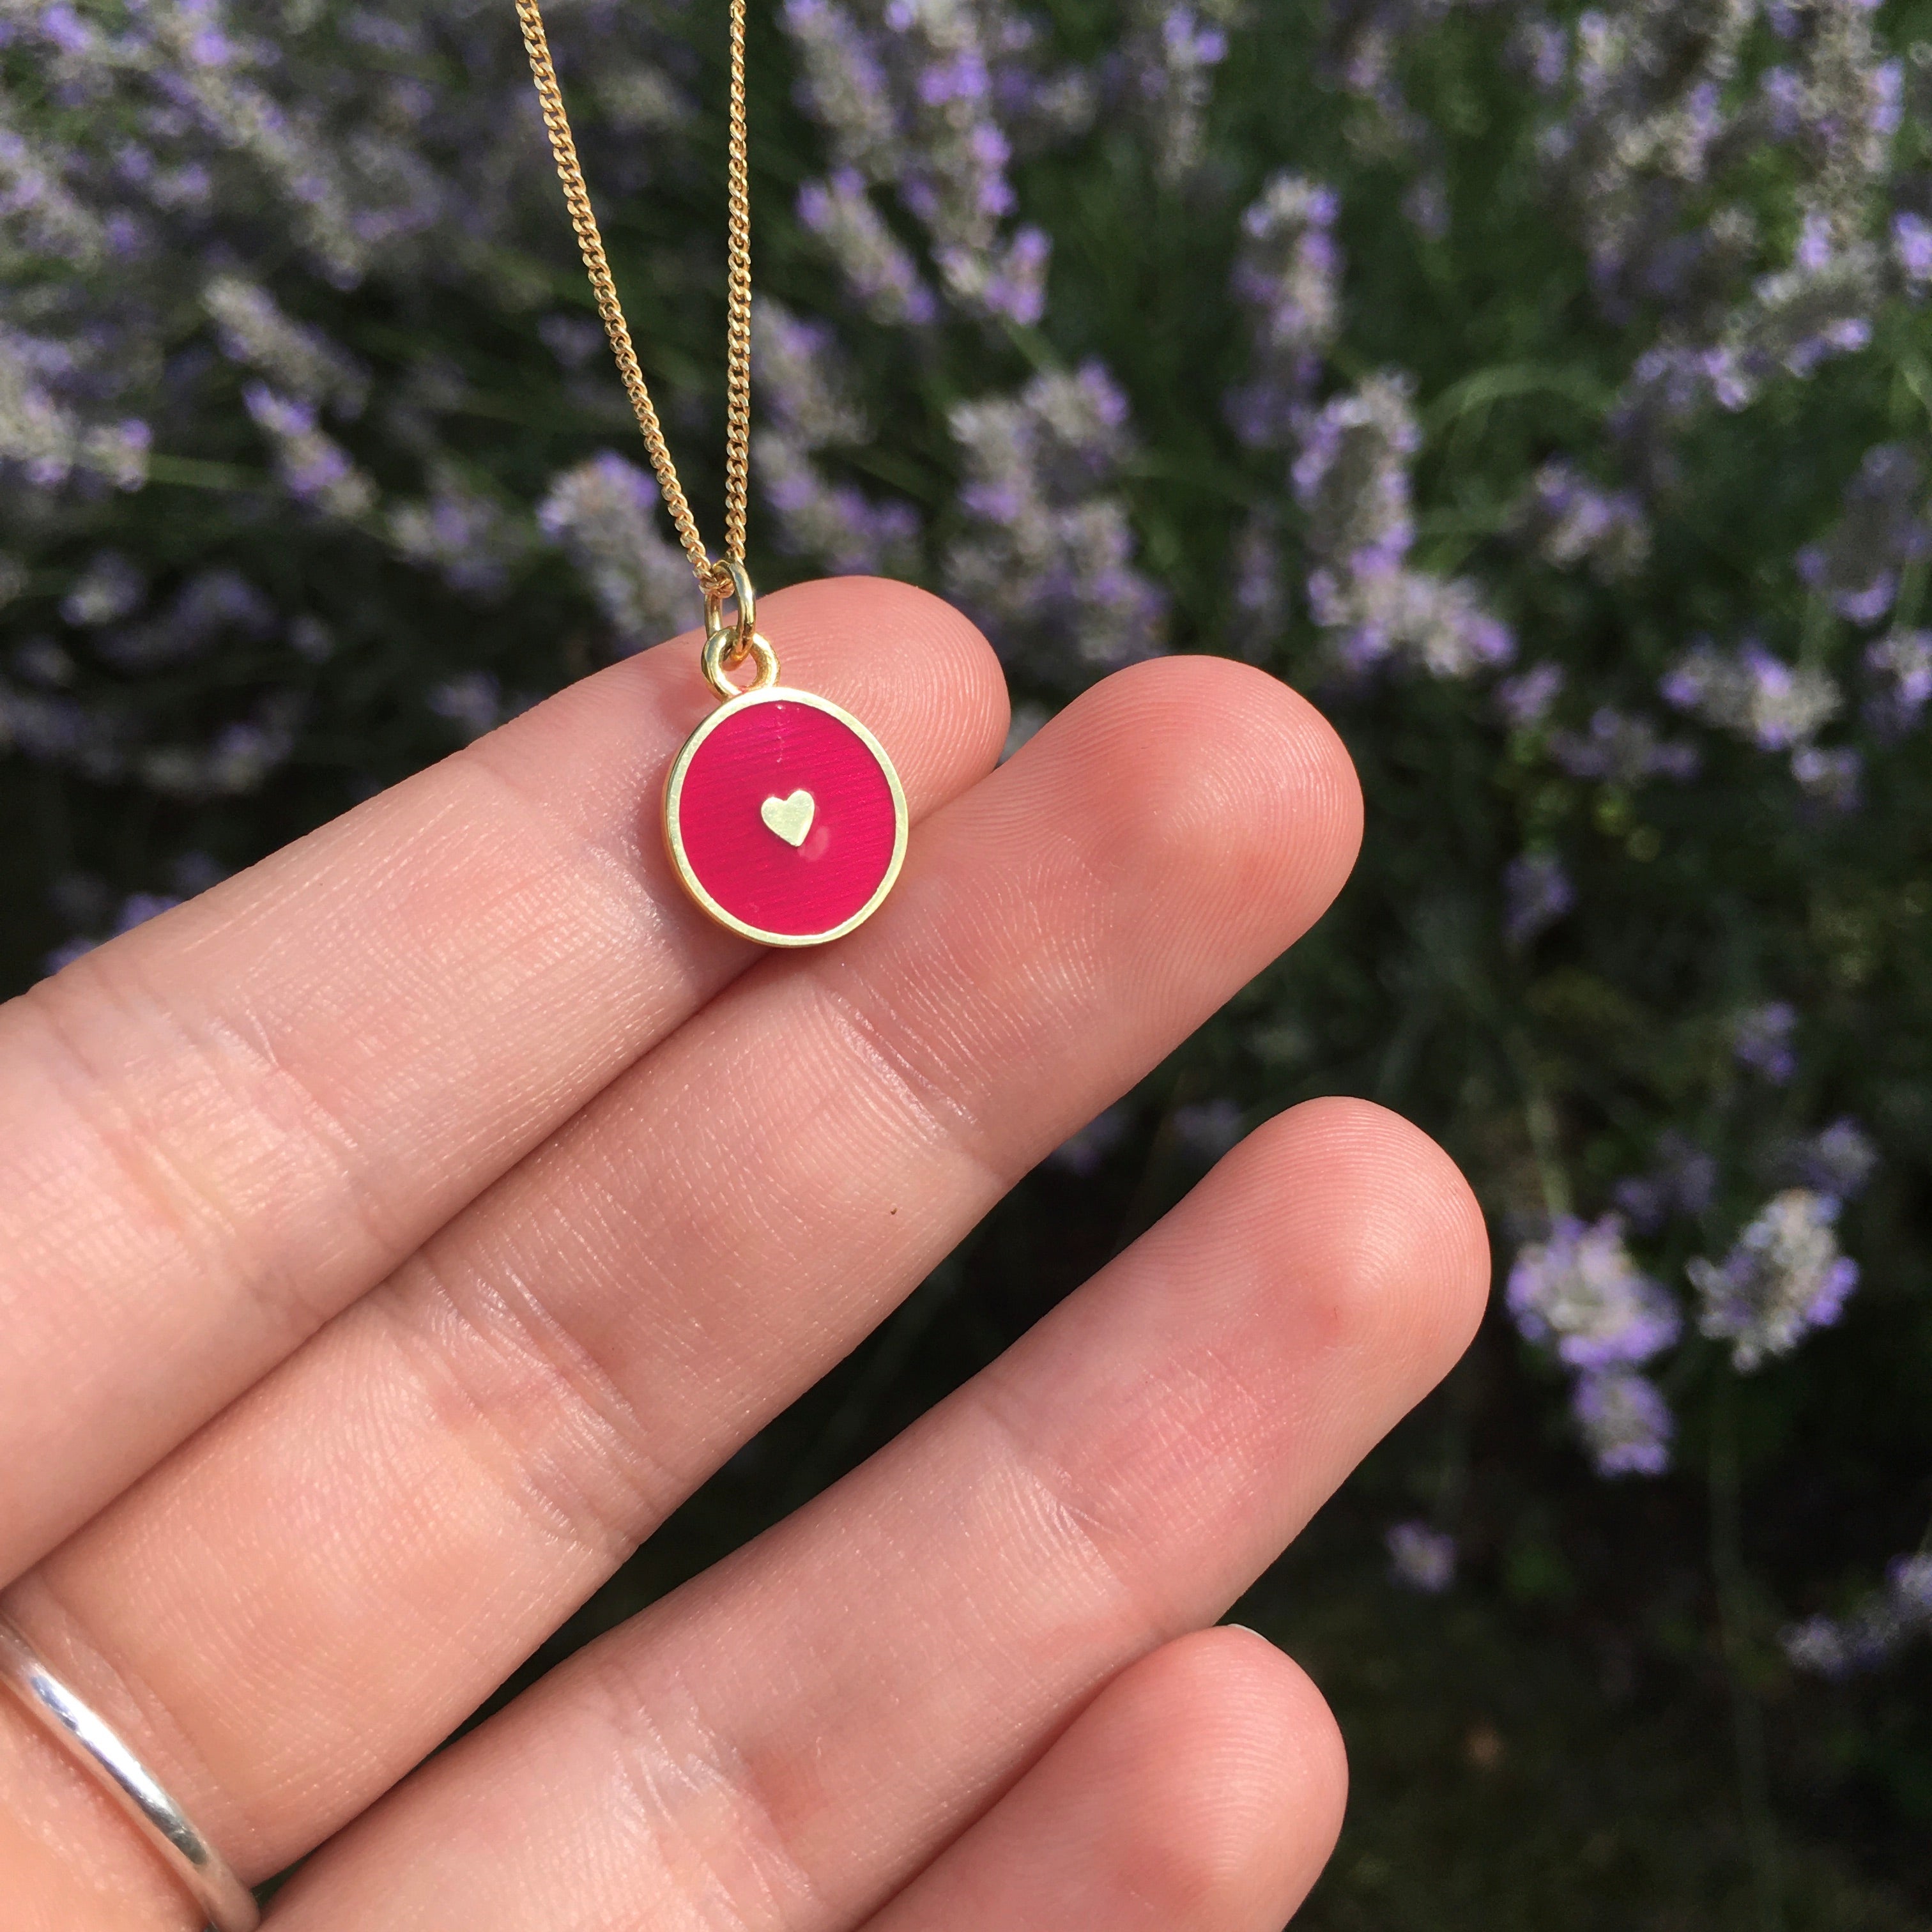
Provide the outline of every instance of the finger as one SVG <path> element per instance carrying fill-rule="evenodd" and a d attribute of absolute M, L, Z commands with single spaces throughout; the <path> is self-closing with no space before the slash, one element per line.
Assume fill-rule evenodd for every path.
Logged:
<path fill-rule="evenodd" d="M 974 1381 L 818 1501 L 555 1671 L 516 1703 L 429 1763 L 304 1868 L 274 1923 L 278 1932 L 348 1932 L 380 1914 L 388 1932 L 585 1932 L 620 1927 L 682 1932 L 727 1922 L 744 1932 L 832 1932 L 882 1906 L 1006 1786 L 1097 1686 L 1137 1656 L 1222 1614 L 1387 1429 L 1444 1372 L 1474 1330 L 1489 1272 L 1480 1216 L 1454 1166 L 1414 1128 L 1361 1102 L 1310 1102 L 1256 1132 L 1168 1218 Z"/>
<path fill-rule="evenodd" d="M 710 923 L 676 885 L 657 829 L 658 800 L 669 758 L 710 704 L 688 637 L 602 673 L 187 905 L 97 950 L 0 1011 L 0 1581 L 50 1546 L 397 1262 L 752 958 L 755 950 Z M 861 712 L 898 764 L 915 812 L 954 795 L 991 766 L 1005 729 L 1004 692 L 988 648 L 964 620 L 923 592 L 879 580 L 802 585 L 760 604 L 790 677 Z"/>
<path fill-rule="evenodd" d="M 1346 1762 L 1340 1732 L 1318 1691 L 1294 1663 L 1252 1632 L 1223 1627 L 1180 1638 L 1129 1666 L 1107 1686 L 1011 1790 L 867 1925 L 869 1932 L 1279 1932 L 1318 1876 L 1339 1833 L 1346 1790 Z"/>
<path fill-rule="evenodd" d="M 768 962 L 678 1033 L 424 1251 L 13 1592 L 14 1614 L 184 1782 L 204 1829 L 248 1869 L 272 1870 L 359 1808 L 448 1732 L 713 1466 L 852 1346 L 1022 1172 L 1157 1060 L 1318 914 L 1345 876 L 1360 824 L 1352 774 L 1334 735 L 1294 695 L 1250 669 L 1199 658 L 1144 666 L 1090 693 L 998 772 L 932 821 L 888 907 L 833 953 Z"/>

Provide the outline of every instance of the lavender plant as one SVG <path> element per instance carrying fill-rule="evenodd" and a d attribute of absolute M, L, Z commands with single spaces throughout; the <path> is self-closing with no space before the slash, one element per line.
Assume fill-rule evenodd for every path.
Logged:
<path fill-rule="evenodd" d="M 1744 1827 L 1712 1828 L 1754 1925 L 1844 1924 L 1806 1874 L 1856 1863 L 1897 1888 L 1932 1888 L 1927 1664 L 1932 1162 L 1932 764 L 1924 733 L 1932 692 L 1932 11 L 1918 0 L 1628 0 L 1510 8 L 1474 0 L 790 0 L 753 22 L 760 262 L 754 574 L 884 570 L 953 596 L 987 629 L 1016 686 L 1016 738 L 1107 670 L 1162 650 L 1240 655 L 1306 688 L 1349 739 L 1370 803 L 1364 864 L 1336 912 L 1171 1066 L 1075 1140 L 998 1214 L 964 1269 L 998 1277 L 976 1316 L 946 1282 L 824 1424 L 841 1454 L 890 1424 L 892 1378 L 929 1394 L 1050 1298 L 1067 1230 L 1103 1253 L 1261 1114 L 1310 1093 L 1362 1092 L 1414 1115 L 1462 1160 L 1490 1208 L 1505 1292 L 1468 1370 L 1340 1506 L 1369 1577 L 1348 1615 L 1439 1658 L 1443 1624 L 1387 1623 L 1422 1607 L 1489 1618 L 1516 1651 L 1546 1636 L 1713 1709 Z M 50 969 L 609 658 L 688 625 L 697 613 L 574 261 L 509 10 L 495 0 L 0 0 L 0 770 L 14 980 Z M 672 0 L 556 0 L 552 39 L 639 342 L 700 505 L 717 496 L 722 27 Z M 1346 1858 L 1324 1924 L 1452 1922 L 1354 1900 Z M 1520 1922 L 1598 1922 L 1558 1888 Z M 1766 1834 L 1779 1817 L 1799 1848 L 1781 1879 Z"/>

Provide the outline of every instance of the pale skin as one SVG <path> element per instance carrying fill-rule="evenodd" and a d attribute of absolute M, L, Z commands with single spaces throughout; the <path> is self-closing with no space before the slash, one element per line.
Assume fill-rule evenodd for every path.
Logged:
<path fill-rule="evenodd" d="M 1102 682 L 995 770 L 1007 713 L 997 663 L 964 620 L 902 586 L 845 579 L 760 600 L 786 677 L 862 715 L 895 759 L 916 824 L 902 879 L 866 927 L 823 951 L 772 956 L 709 925 L 677 889 L 656 824 L 664 766 L 710 704 L 689 638 L 612 668 L 0 1009 L 0 1572 L 7 1613 L 118 1729 L 250 1882 L 311 1856 L 266 1915 L 287 1932 L 1276 1932 L 1314 1880 L 1340 1827 L 1343 1748 L 1319 1694 L 1280 1651 L 1216 1620 L 1467 1343 L 1490 1275 L 1482 1218 L 1454 1166 L 1419 1130 L 1363 1102 L 1313 1102 L 1259 1127 L 1166 1218 L 975 1380 L 798 1515 L 578 1654 L 452 1749 L 421 1762 L 709 1474 L 881 1320 L 1016 1179 L 1144 1072 L 1316 919 L 1344 882 L 1361 836 L 1359 791 L 1340 741 L 1305 701 L 1251 668 L 1198 658 L 1144 664 Z M 127 1826 L 11 1703 L 0 1697 L 0 1890 L 8 1932 L 190 1932 L 196 1914 Z"/>

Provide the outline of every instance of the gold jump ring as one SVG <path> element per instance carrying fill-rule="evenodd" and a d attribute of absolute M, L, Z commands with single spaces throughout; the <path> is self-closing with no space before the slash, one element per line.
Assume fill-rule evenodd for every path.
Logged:
<path fill-rule="evenodd" d="M 753 632 L 748 643 L 741 646 L 736 643 L 736 628 L 721 626 L 711 629 L 703 650 L 701 664 L 705 679 L 720 698 L 728 702 L 749 692 L 769 688 L 778 682 L 779 668 L 776 656 L 770 644 L 760 634 Z M 756 662 L 757 673 L 752 682 L 742 688 L 733 684 L 727 674 L 727 666 L 748 652 Z"/>

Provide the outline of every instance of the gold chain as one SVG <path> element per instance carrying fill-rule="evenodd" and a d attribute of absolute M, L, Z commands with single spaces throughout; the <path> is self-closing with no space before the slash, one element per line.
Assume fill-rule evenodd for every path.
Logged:
<path fill-rule="evenodd" d="M 707 598 L 730 597 L 733 581 L 722 561 L 710 558 L 680 482 L 626 322 L 580 167 L 536 0 L 514 1 L 559 177 L 599 313 L 678 538 Z M 745 556 L 750 418 L 751 334 L 750 224 L 745 80 L 746 0 L 730 0 L 730 75 L 728 158 L 728 393 L 725 472 L 726 554 L 742 567 Z"/>

